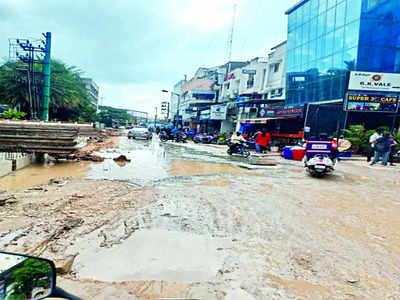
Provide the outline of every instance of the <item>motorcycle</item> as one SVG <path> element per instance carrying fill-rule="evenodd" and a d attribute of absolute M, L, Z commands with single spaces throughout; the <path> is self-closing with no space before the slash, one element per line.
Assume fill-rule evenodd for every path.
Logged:
<path fill-rule="evenodd" d="M 47 298 L 60 298 L 72 300 L 81 300 L 80 298 L 75 296 L 56 286 L 56 271 L 55 264 L 51 261 L 46 259 L 19 254 L 0 251 L 0 299 L 8 299 L 35 300 Z"/>
<path fill-rule="evenodd" d="M 187 139 L 188 139 L 188 135 L 182 132 L 179 133 L 178 132 L 175 136 L 175 140 L 174 141 L 178 143 L 179 142 L 186 143 Z"/>
<path fill-rule="evenodd" d="M 229 141 L 227 144 L 228 147 L 227 152 L 229 155 L 238 154 L 239 154 L 246 158 L 250 156 L 250 154 L 249 147 L 247 143 L 243 143 L 237 144 L 238 143 L 233 143 Z"/>
<path fill-rule="evenodd" d="M 311 176 L 316 177 L 321 177 L 325 175 L 334 171 L 336 162 L 335 155 L 335 151 L 332 147 L 332 141 L 328 139 L 309 139 L 306 144 L 306 151 L 305 155 L 303 159 L 304 163 L 304 166 Z"/>
<path fill-rule="evenodd" d="M 172 134 L 172 133 L 165 131 L 161 131 L 159 134 L 160 141 L 165 142 L 169 140 L 173 140 L 175 139 L 175 135 Z"/>

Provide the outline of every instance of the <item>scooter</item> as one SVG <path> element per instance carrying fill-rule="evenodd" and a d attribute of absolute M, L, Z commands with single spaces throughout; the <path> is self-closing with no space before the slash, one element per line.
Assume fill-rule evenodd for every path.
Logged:
<path fill-rule="evenodd" d="M 180 143 L 178 142 L 186 143 L 186 142 L 188 138 L 188 136 L 183 132 L 179 132 L 181 133 L 177 133 L 175 136 L 175 142 Z"/>
<path fill-rule="evenodd" d="M 54 263 L 51 261 L 46 259 L 19 254 L 0 251 L 0 299 L 12 300 L 35 300 L 49 298 L 60 298 L 72 300 L 81 300 L 80 298 L 73 295 L 56 286 L 56 271 Z"/>
<path fill-rule="evenodd" d="M 176 136 L 171 133 L 164 130 L 162 130 L 159 134 L 160 141 L 165 142 L 169 140 L 174 140 Z"/>
<path fill-rule="evenodd" d="M 233 143 L 229 141 L 227 144 L 228 147 L 227 152 L 230 155 L 235 154 L 239 154 L 246 158 L 250 156 L 250 152 L 248 149 L 249 147 L 247 143 L 240 143 L 242 144 Z"/>
<path fill-rule="evenodd" d="M 306 152 L 304 158 L 303 157 L 304 166 L 311 176 L 316 177 L 321 177 L 329 173 L 333 172 L 335 168 L 336 160 L 334 156 L 335 150 L 336 149 L 332 149 L 332 140 L 326 139 L 309 139 L 306 143 Z"/>
<path fill-rule="evenodd" d="M 312 177 L 321 177 L 326 174 L 331 172 L 334 171 L 335 164 L 333 160 L 327 155 L 326 155 L 318 154 L 320 155 L 316 155 L 309 159 L 305 161 L 305 166 Z"/>

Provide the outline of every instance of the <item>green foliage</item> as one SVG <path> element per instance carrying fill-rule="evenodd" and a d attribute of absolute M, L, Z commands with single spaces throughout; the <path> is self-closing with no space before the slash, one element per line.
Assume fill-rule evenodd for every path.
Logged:
<path fill-rule="evenodd" d="M 0 116 L 6 119 L 17 120 L 23 119 L 28 114 L 24 112 L 20 112 L 10 109 L 0 114 Z"/>
<path fill-rule="evenodd" d="M 39 287 L 46 288 L 51 286 L 52 269 L 49 263 L 34 258 L 30 258 L 25 261 L 23 266 L 13 271 L 11 281 L 12 279 L 12 293 L 9 297 L 9 299 L 26 299 L 26 297 L 22 298 L 19 296 L 23 295 L 30 296 L 33 289 Z"/>
<path fill-rule="evenodd" d="M 367 152 L 370 146 L 369 141 L 369 136 L 373 134 L 375 132 L 374 130 L 370 131 L 365 131 L 364 127 L 361 125 L 352 125 L 348 127 L 350 128 L 349 129 L 345 129 L 343 130 L 345 138 L 345 139 L 349 140 L 352 144 L 352 150 L 355 152 Z"/>
<path fill-rule="evenodd" d="M 350 128 L 349 129 L 345 129 L 343 130 L 345 138 L 345 139 L 349 140 L 352 144 L 352 148 L 351 148 L 354 152 L 361 153 L 365 153 L 369 151 L 370 151 L 371 147 L 369 140 L 370 136 L 374 134 L 377 130 L 365 130 L 363 126 L 361 125 L 352 125 L 348 127 Z M 383 127 L 379 127 L 386 133 L 390 132 L 389 131 L 389 128 L 385 126 L 381 126 Z"/>
<path fill-rule="evenodd" d="M 50 112 L 50 119 L 54 119 L 64 121 L 83 121 L 92 122 L 97 120 L 98 118 L 95 108 L 91 107 L 91 99 L 81 77 L 82 71 L 73 66 L 69 66 L 62 62 L 57 60 L 51 60 L 51 69 Z M 27 80 L 27 73 L 22 69 L 26 69 L 26 65 L 19 62 L 5 62 L 0 68 L 0 103 L 7 104 L 11 107 L 19 107 L 22 112 L 30 113 L 30 107 Z M 42 94 L 41 77 L 38 83 L 38 95 Z M 41 64 L 34 64 L 35 71 L 41 72 Z"/>
<path fill-rule="evenodd" d="M 100 110 L 101 110 L 99 118 L 100 122 L 104 123 L 105 125 L 109 127 L 112 125 L 112 121 L 118 121 L 121 123 L 125 123 L 133 120 L 133 118 L 129 113 L 128 115 L 128 110 L 124 109 L 120 109 L 108 106 L 99 106 Z"/>

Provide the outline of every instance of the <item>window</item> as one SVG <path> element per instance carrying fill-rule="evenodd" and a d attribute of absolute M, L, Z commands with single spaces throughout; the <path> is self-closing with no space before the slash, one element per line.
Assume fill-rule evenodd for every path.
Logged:
<path fill-rule="evenodd" d="M 263 90 L 264 89 L 266 74 L 266 69 L 263 69 L 263 72 L 261 84 L 261 88 L 259 89 Z"/>
<path fill-rule="evenodd" d="M 275 73 L 279 71 L 279 65 L 281 64 L 277 63 L 275 64 L 274 65 L 274 71 Z"/>
<path fill-rule="evenodd" d="M 344 48 L 346 49 L 351 48 L 357 45 L 358 41 L 360 25 L 359 21 L 357 21 L 350 24 L 346 25 L 345 29 L 344 42 Z"/>
<path fill-rule="evenodd" d="M 250 74 L 248 75 L 247 88 L 250 88 L 254 86 L 254 75 L 252 74 Z"/>
<path fill-rule="evenodd" d="M 345 16 L 346 10 L 346 2 L 341 2 L 343 3 L 338 4 L 336 10 L 336 28 L 342 27 L 345 23 L 345 19 L 346 15 Z"/>
<path fill-rule="evenodd" d="M 361 5 L 361 1 L 363 0 L 348 0 L 348 5 L 346 13 L 346 23 L 349 23 L 360 18 Z"/>

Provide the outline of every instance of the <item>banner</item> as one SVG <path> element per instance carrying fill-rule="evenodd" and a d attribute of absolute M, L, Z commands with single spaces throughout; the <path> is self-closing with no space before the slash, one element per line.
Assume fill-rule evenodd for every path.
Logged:
<path fill-rule="evenodd" d="M 400 92 L 400 74 L 392 73 L 375 73 L 369 72 L 351 71 L 350 74 L 348 90 L 354 90 L 361 91 L 366 90 L 364 91 Z"/>
<path fill-rule="evenodd" d="M 391 93 L 383 94 L 366 93 L 362 93 L 348 92 L 346 97 L 346 101 L 345 110 L 349 111 L 360 112 L 377 112 L 396 113 L 398 109 L 398 95 Z"/>
<path fill-rule="evenodd" d="M 226 119 L 227 111 L 227 107 L 224 105 L 212 105 L 210 109 L 210 119 L 213 120 L 224 120 Z"/>
<path fill-rule="evenodd" d="M 303 115 L 303 106 L 295 106 L 297 107 L 287 108 L 280 108 L 275 110 L 275 115 L 278 116 L 297 116 L 302 117 Z"/>

